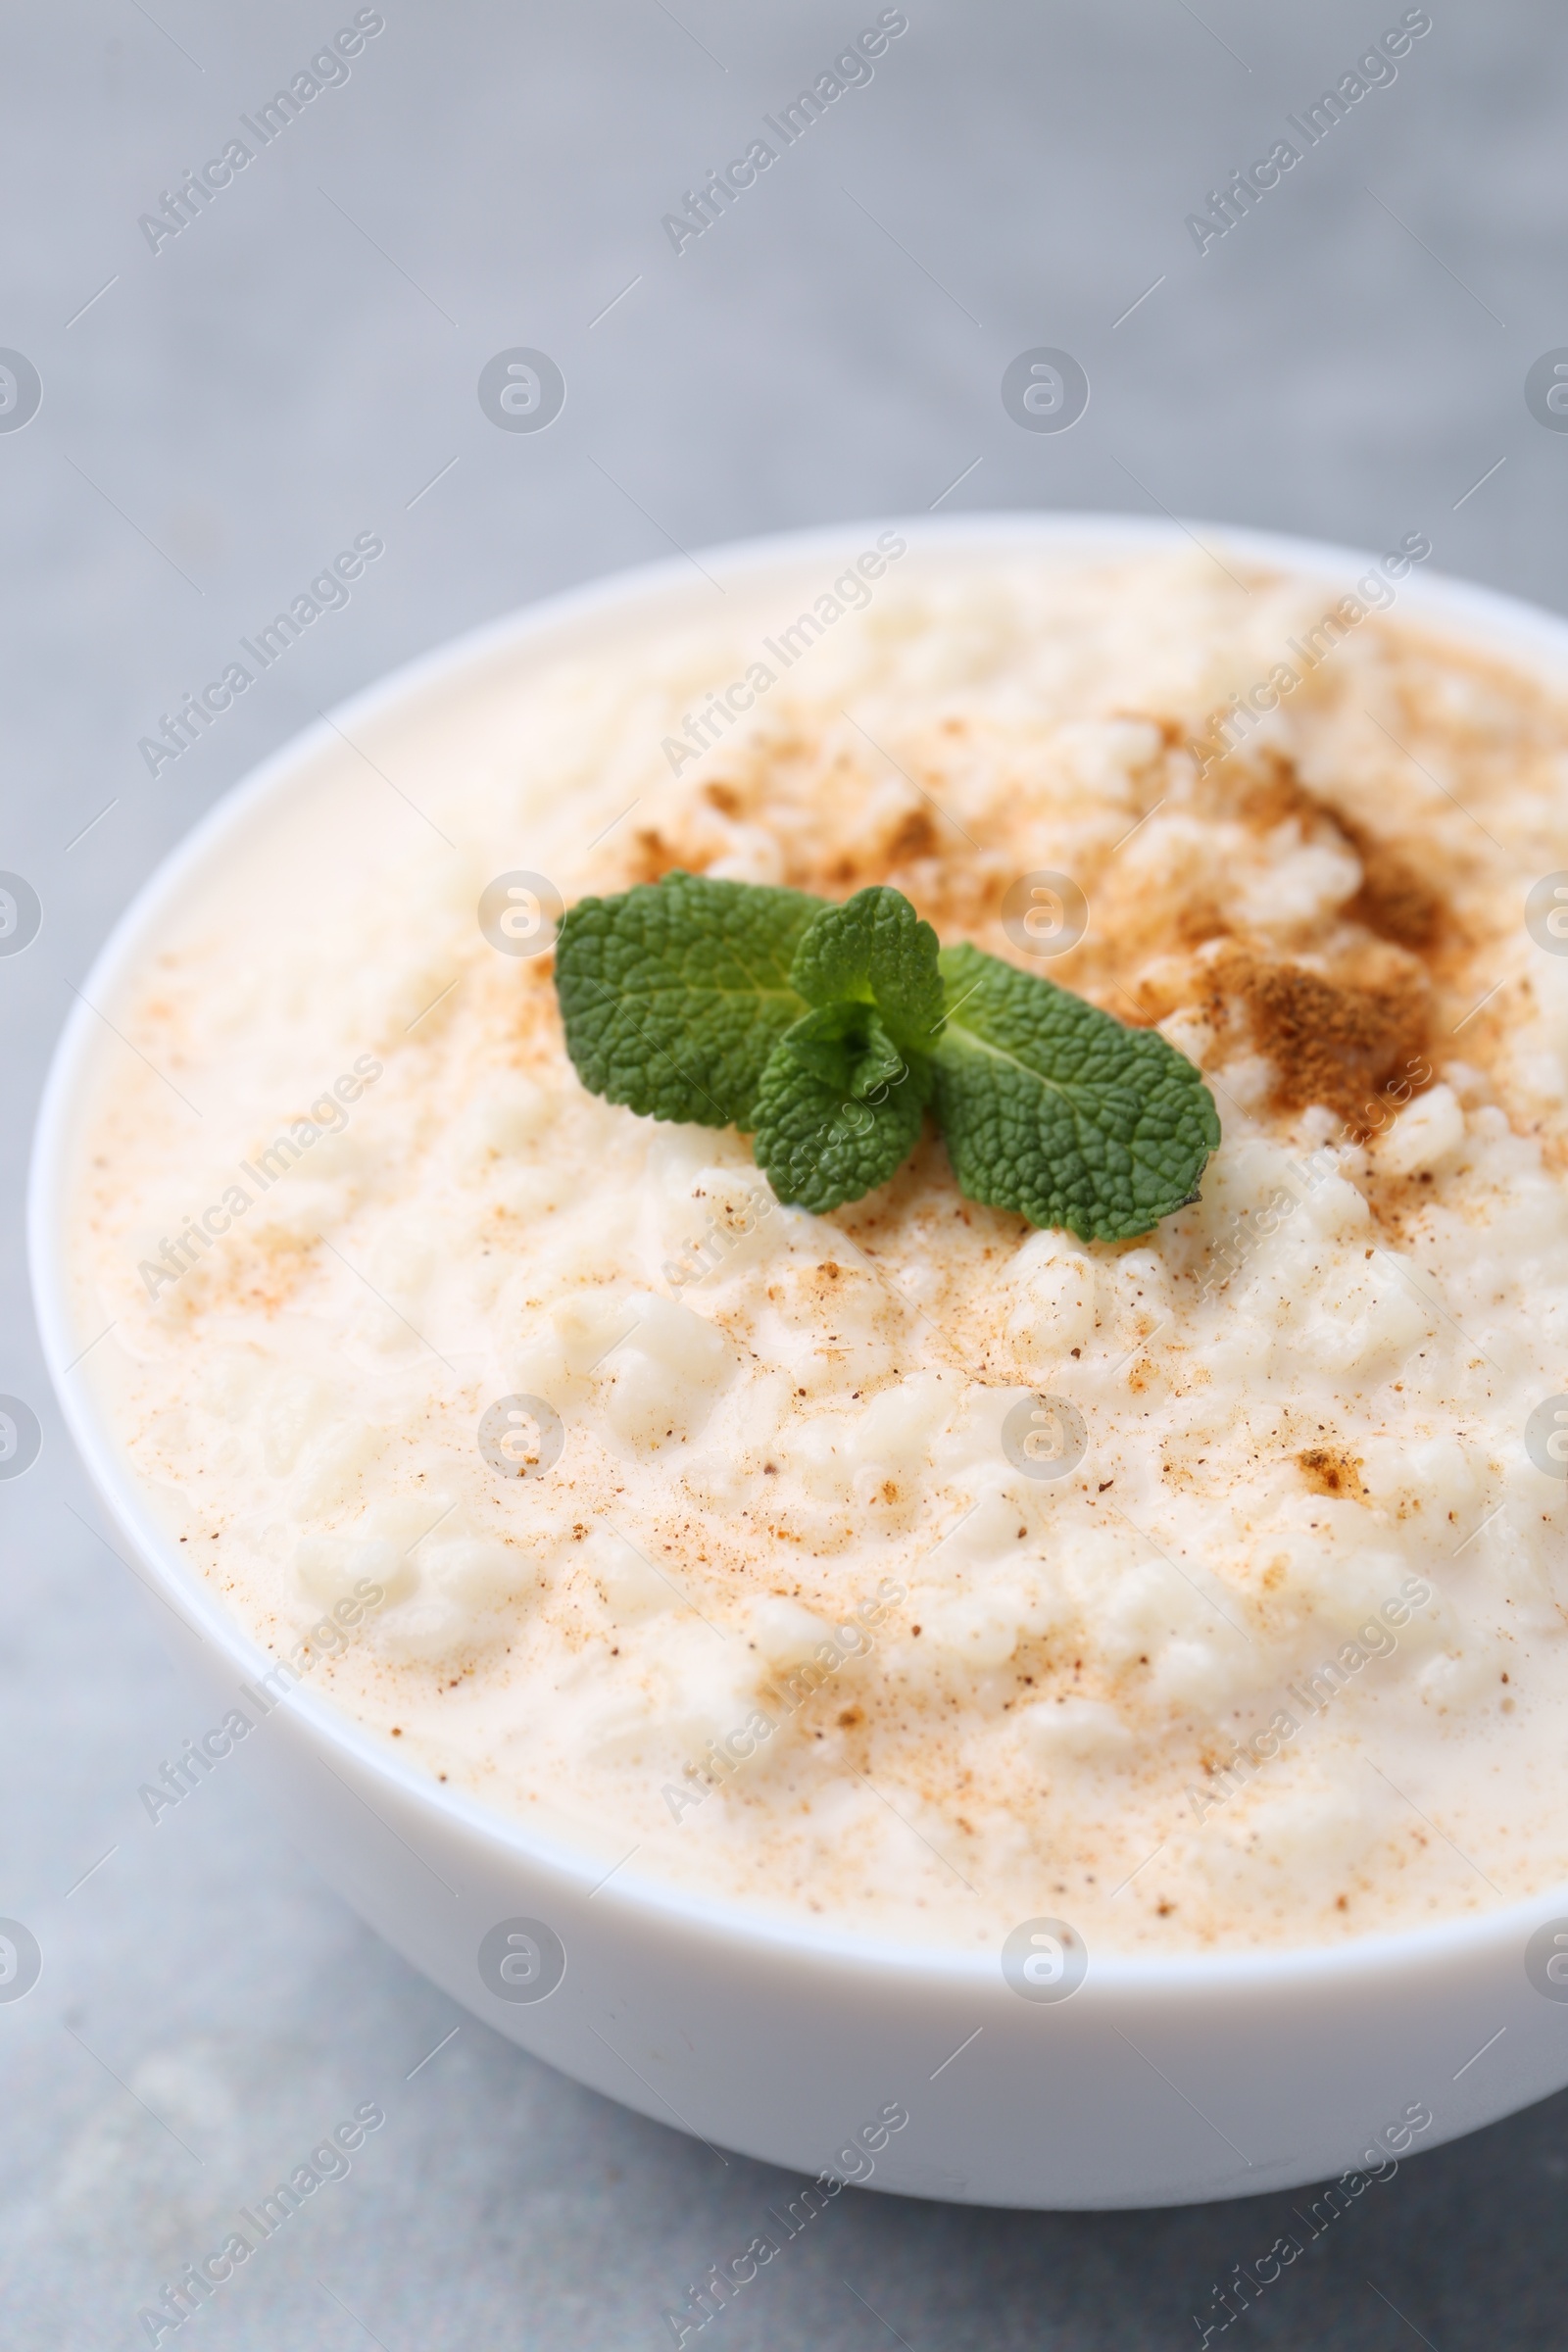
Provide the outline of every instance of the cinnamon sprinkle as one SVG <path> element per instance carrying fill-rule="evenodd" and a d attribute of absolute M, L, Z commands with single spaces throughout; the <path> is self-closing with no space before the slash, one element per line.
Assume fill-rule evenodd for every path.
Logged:
<path fill-rule="evenodd" d="M 1429 1024 L 1425 992 L 1413 981 L 1395 980 L 1376 989 L 1337 983 L 1294 963 L 1265 963 L 1242 947 L 1223 949 L 1211 964 L 1215 999 L 1234 1001 L 1244 1007 L 1257 1050 L 1268 1057 L 1275 1071 L 1273 1107 L 1289 1113 L 1319 1103 L 1333 1111 L 1359 1140 L 1371 1131 L 1370 1106 L 1380 1088 L 1411 1074 L 1411 1065 L 1420 1061 Z"/>

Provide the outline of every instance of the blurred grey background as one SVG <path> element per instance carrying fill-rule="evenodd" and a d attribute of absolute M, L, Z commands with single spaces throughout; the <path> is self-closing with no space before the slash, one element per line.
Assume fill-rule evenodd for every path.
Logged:
<path fill-rule="evenodd" d="M 381 2101 L 386 2128 L 194 2321 L 209 2347 L 654 2347 L 673 2340 L 661 2315 L 793 2184 L 613 2108 L 517 2053 L 407 1971 L 305 1870 L 238 1764 L 152 1829 L 134 1792 L 196 1723 L 148 1608 L 109 1547 L 55 1413 L 26 1300 L 19 1202 L 37 1087 L 66 1009 L 108 927 L 150 869 L 213 800 L 323 707 L 475 621 L 615 566 L 774 527 L 935 507 L 1160 510 L 1378 545 L 1426 529 L 1439 565 L 1565 609 L 1568 440 L 1526 408 L 1526 371 L 1568 338 L 1562 259 L 1568 17 L 1525 0 L 1433 0 L 1431 28 L 1244 218 L 1202 251 L 1185 221 L 1406 14 L 1371 0 L 907 3 L 907 30 L 722 218 L 676 253 L 662 220 L 880 15 L 874 0 L 384 0 L 384 29 L 175 236 L 138 226 L 357 14 L 341 0 L 61 0 L 4 12 L 2 345 L 37 369 L 42 407 L 0 406 L 0 592 L 6 603 L 1 860 L 40 894 L 42 934 L 0 967 L 6 1077 L 0 1388 L 32 1401 L 45 1427 L 41 1460 L 0 1491 L 0 1912 L 25 1920 L 45 1948 L 42 1982 L 0 2015 L 0 2337 L 18 2352 L 143 2343 L 135 2313 L 355 2104 Z M 852 2192 L 697 2341 L 748 2348 L 1144 2347 L 1190 2343 L 1213 2285 L 1289 2227 L 1287 2199 L 1143 2215 L 1062 2217 L 969 2211 Z M 1366 2195 L 1238 2327 L 1270 2346 L 1536 2346 L 1561 2337 L 1568 2100 L 1411 2164 Z M 363 530 L 383 535 L 387 555 L 201 740 L 151 775 L 137 743 Z M 1070 351 L 1093 390 L 1071 431 L 1020 430 L 1000 398 L 1007 362 L 1039 345 Z M 499 431 L 476 395 L 485 362 L 515 346 L 550 354 L 568 394 L 548 431 Z"/>

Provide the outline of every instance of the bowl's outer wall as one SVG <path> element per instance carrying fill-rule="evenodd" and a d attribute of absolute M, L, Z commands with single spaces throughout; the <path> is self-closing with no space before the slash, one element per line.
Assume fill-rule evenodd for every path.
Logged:
<path fill-rule="evenodd" d="M 255 1735 L 255 1763 L 275 1791 L 280 1824 L 373 1928 L 447 1992 L 517 2043 L 614 2099 L 715 2143 L 810 2174 L 860 2170 L 840 2152 L 890 2104 L 908 2110 L 864 2184 L 892 2191 L 1004 2206 L 1092 2210 L 1241 2196 L 1322 2179 L 1375 2162 L 1374 2141 L 1413 2109 L 1432 2115 L 1412 2153 L 1476 2128 L 1568 2083 L 1568 2006 L 1541 1999 L 1524 1974 L 1523 1945 L 1532 1923 L 1568 1909 L 1568 1893 L 1456 1926 L 1238 1967 L 1233 1960 L 1095 1968 L 1068 2002 L 1032 2004 L 967 1958 L 770 1932 L 767 1922 L 590 1870 L 423 1780 L 306 1690 L 280 1703 Z M 402 671 L 338 714 L 357 736 L 487 678 L 519 654 L 611 638 L 628 614 L 689 603 L 688 572 L 661 565 L 536 608 Z M 268 1661 L 183 1570 L 144 1509 L 127 1467 L 79 1383 L 54 1373 L 63 1408 L 113 1523 L 170 1610 L 159 1613 L 218 1719 Z M 31 1196 L 33 1279 L 47 1357 L 65 1367 L 81 1348 L 69 1308 L 65 1185 L 98 1038 L 81 1004 L 66 1029 L 40 1115 Z M 84 994 L 101 1007 L 200 863 L 327 752 L 321 728 L 286 748 L 218 808 L 138 898 L 101 956 Z M 1096 545 L 1104 553 L 1188 544 L 1175 528 L 1076 515 L 898 524 L 914 545 Z M 1568 675 L 1568 626 L 1488 593 L 1431 579 L 1413 593 L 1423 619 L 1482 633 Z M 568 1954 L 563 1983 L 538 2004 L 503 2002 L 479 1979 L 477 1946 L 492 1925 L 522 1916 L 548 1921 Z M 717 552 L 709 564 L 742 578 L 782 561 L 843 563 L 877 524 Z M 1367 564 L 1363 555 L 1229 530 L 1214 534 L 1245 556 L 1347 582 Z"/>

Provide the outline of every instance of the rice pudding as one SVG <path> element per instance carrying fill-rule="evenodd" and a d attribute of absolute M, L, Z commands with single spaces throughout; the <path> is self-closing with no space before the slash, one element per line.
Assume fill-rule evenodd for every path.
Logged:
<path fill-rule="evenodd" d="M 1568 1728 L 1566 1488 L 1539 1415 L 1568 1383 L 1568 964 L 1524 899 L 1554 866 L 1568 778 L 1568 706 L 1542 681 L 1405 619 L 1398 593 L 1425 542 L 1336 587 L 1191 556 L 969 556 L 882 533 L 836 578 L 781 571 L 586 659 L 520 658 L 505 686 L 319 756 L 315 774 L 191 886 L 115 1024 L 76 1175 L 74 1282 L 83 1336 L 114 1326 L 80 1366 L 181 1554 L 277 1662 L 272 1696 L 302 1677 L 433 1776 L 638 1872 L 906 1938 L 992 1948 L 1020 1918 L 1064 1915 L 1096 1949 L 1314 1943 L 1485 1908 L 1568 1878 L 1552 1795 Z M 963 1198 L 932 1128 L 886 1186 L 822 1217 L 778 1203 L 734 1129 L 659 1124 L 587 1093 L 564 1054 L 549 943 L 555 908 L 682 870 L 843 898 L 885 881 L 934 924 L 1161 1034 L 1204 1072 L 1224 1128 L 1196 1201 L 1132 1242 L 1091 1245 Z"/>

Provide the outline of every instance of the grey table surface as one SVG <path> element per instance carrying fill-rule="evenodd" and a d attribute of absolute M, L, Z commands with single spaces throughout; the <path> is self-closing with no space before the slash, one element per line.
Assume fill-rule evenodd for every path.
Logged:
<path fill-rule="evenodd" d="M 907 0 L 908 30 L 723 218 L 677 253 L 662 220 L 878 15 L 848 0 L 584 0 L 572 7 L 384 0 L 384 30 L 175 237 L 139 222 L 355 16 L 347 0 L 65 0 L 4 13 L 2 343 L 39 370 L 42 408 L 0 443 L 6 677 L 0 861 L 39 891 L 43 931 L 0 969 L 6 1058 L 0 1386 L 36 1405 L 45 1445 L 29 1475 L 0 1486 L 0 1907 L 38 1934 L 45 1973 L 28 1998 L 0 2008 L 0 2342 L 20 2348 L 145 2342 L 136 2312 L 212 2240 L 213 2223 L 366 2098 L 389 2120 L 339 2181 L 188 2325 L 220 2347 L 658 2346 L 687 2283 L 750 2234 L 786 2180 L 617 2108 L 515 2051 L 401 1965 L 306 1868 L 240 1765 L 153 1829 L 134 1789 L 193 1727 L 192 1704 L 102 1526 L 59 1419 L 27 1306 L 21 1201 L 31 1117 L 52 1042 L 106 928 L 169 847 L 257 760 L 347 692 L 486 616 L 623 564 L 774 527 L 935 507 L 1156 510 L 1378 545 L 1424 528 L 1442 566 L 1562 608 L 1568 443 L 1526 409 L 1527 368 L 1568 337 L 1561 259 L 1568 17 L 1528 0 L 1433 0 L 1431 29 L 1243 220 L 1200 251 L 1186 219 L 1400 18 L 1356 0 L 1107 0 L 1097 8 Z M 1215 2280 L 1270 2244 L 1290 2200 L 1078 2218 L 964 2209 L 853 2192 L 695 2342 L 841 2348 L 1181 2344 Z M 1532 2345 L 1560 2339 L 1568 2105 L 1560 2098 L 1413 2163 L 1362 2199 L 1237 2328 L 1271 2345 Z M 150 776 L 137 741 L 360 529 L 383 533 L 387 559 L 200 743 Z M 1006 362 L 1034 345 L 1071 350 L 1093 388 L 1072 431 L 1020 431 L 999 397 Z M 483 363 L 516 345 L 548 351 L 569 389 L 549 432 L 499 432 L 475 397 Z"/>

